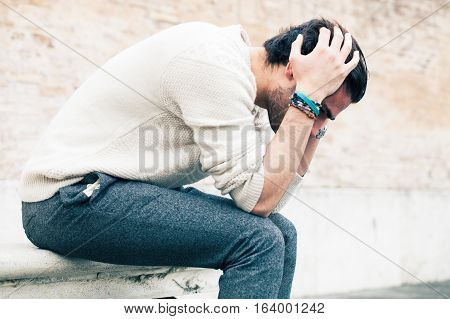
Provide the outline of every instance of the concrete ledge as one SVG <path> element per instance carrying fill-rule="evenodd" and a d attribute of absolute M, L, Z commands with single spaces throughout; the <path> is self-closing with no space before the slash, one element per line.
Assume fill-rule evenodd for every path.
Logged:
<path fill-rule="evenodd" d="M 202 297 L 215 298 L 218 293 L 218 280 L 223 271 L 201 268 L 136 266 L 108 264 L 76 258 L 67 258 L 49 251 L 37 248 L 29 241 L 24 232 L 21 223 L 20 202 L 15 191 L 15 185 L 11 183 L 8 187 L 1 187 L 3 191 L 0 195 L 0 202 L 3 208 L 0 217 L 0 298 L 144 298 L 187 297 L 202 293 Z"/>
<path fill-rule="evenodd" d="M 140 272 L 135 272 L 130 270 L 119 272 L 100 272 L 91 276 L 58 278 L 52 277 L 35 279 L 7 280 L 0 281 L 0 298 L 161 298 L 174 296 L 179 298 L 185 295 L 202 294 L 210 298 L 217 298 L 217 282 L 218 274 L 216 270 L 189 268 L 179 268 L 155 269 L 149 268 Z"/>
<path fill-rule="evenodd" d="M 1 244 L 0 249 L 0 298 L 158 298 L 191 294 L 205 293 L 212 297 L 217 295 L 217 282 L 221 272 L 212 269 L 177 267 L 155 267 L 116 265 L 95 262 L 74 258 L 66 258 L 45 250 L 38 249 L 30 244 L 21 244 L 9 245 Z"/>

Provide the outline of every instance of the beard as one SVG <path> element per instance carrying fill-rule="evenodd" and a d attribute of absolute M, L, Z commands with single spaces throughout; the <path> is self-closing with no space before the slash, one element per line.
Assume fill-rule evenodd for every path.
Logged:
<path fill-rule="evenodd" d="M 283 88 L 279 87 L 275 89 L 268 92 L 267 97 L 267 107 L 268 115 L 271 127 L 274 132 L 278 132 L 277 131 L 289 107 L 289 97 L 293 94 L 295 90 L 295 86 L 291 88 Z"/>

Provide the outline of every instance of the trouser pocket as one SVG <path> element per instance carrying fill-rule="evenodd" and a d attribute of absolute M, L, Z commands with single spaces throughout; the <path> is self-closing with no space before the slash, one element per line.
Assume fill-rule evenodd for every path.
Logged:
<path fill-rule="evenodd" d="M 31 242 L 38 247 L 51 250 L 61 244 L 67 236 L 67 231 L 73 224 L 82 220 L 84 216 L 90 215 L 90 201 L 94 200 L 99 194 L 113 183 L 119 179 L 103 173 L 93 172 L 86 175 L 80 182 L 60 188 L 58 192 L 50 198 L 39 202 L 22 202 L 22 221 L 24 230 L 26 235 Z"/>
<path fill-rule="evenodd" d="M 60 197 L 61 203 L 65 206 L 87 202 L 94 200 L 97 196 L 112 184 L 118 180 L 118 178 L 99 172 L 92 172 L 87 175 L 79 182 L 75 184 L 70 185 L 63 187 L 59 190 Z"/>

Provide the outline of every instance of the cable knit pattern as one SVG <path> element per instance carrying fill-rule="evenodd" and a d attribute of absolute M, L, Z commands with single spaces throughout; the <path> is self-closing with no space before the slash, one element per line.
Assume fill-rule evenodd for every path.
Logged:
<path fill-rule="evenodd" d="M 215 181 L 215 187 L 225 194 L 229 194 L 240 208 L 249 211 L 254 207 L 260 195 L 264 182 L 264 169 L 262 163 L 262 157 L 265 144 L 260 144 L 269 128 L 268 120 L 261 123 L 255 123 L 255 115 L 262 110 L 254 104 L 256 93 L 256 83 L 250 67 L 250 60 L 248 50 L 244 45 L 231 45 L 225 38 L 219 37 L 184 52 L 171 61 L 164 73 L 163 87 L 167 95 L 167 100 L 172 101 L 172 108 L 179 108 L 185 122 L 192 130 L 194 139 L 200 150 L 200 160 L 203 170 L 212 176 Z"/>
<path fill-rule="evenodd" d="M 173 188 L 192 183 L 210 175 L 215 179 L 215 187 L 225 194 L 230 194 L 237 206 L 246 211 L 251 211 L 259 198 L 264 182 L 264 169 L 262 161 L 266 145 L 273 136 L 266 111 L 254 104 L 256 93 L 256 83 L 251 69 L 248 36 L 239 25 L 222 28 L 202 22 L 193 22 L 175 26 L 148 38 L 121 52 L 106 63 L 103 67 L 109 74 L 99 69 L 77 89 L 50 124 L 48 129 L 33 153 L 22 174 L 19 190 L 20 198 L 27 203 L 48 199 L 62 187 L 77 182 L 89 172 L 98 171 L 126 179 L 147 181 L 163 187 Z"/>

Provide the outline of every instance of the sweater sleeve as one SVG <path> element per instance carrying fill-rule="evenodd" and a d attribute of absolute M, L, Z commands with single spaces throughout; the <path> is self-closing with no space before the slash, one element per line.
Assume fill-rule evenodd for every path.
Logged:
<path fill-rule="evenodd" d="M 254 101 L 256 93 L 256 85 L 249 66 L 244 59 L 236 57 L 236 52 L 230 52 L 229 47 L 220 47 L 211 49 L 202 54 L 188 54 L 176 57 L 167 68 L 165 74 L 164 87 L 167 92 L 167 98 L 179 108 L 183 120 L 192 130 L 195 144 L 199 147 L 202 170 L 211 175 L 215 181 L 214 185 L 223 195 L 229 194 L 237 206 L 249 213 L 256 204 L 261 194 L 264 182 L 264 169 L 262 161 L 265 150 L 265 145 L 261 140 L 261 133 L 255 125 L 255 108 Z"/>

